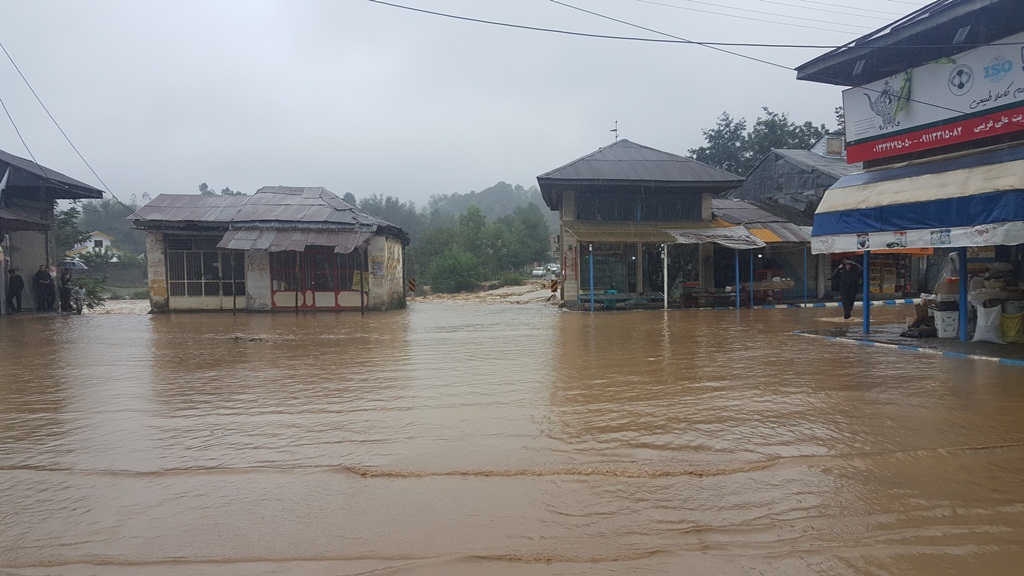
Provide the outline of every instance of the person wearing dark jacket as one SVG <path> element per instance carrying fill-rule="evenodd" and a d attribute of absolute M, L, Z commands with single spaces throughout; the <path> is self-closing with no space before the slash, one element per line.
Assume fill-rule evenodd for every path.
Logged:
<path fill-rule="evenodd" d="M 18 274 L 14 268 L 8 269 L 8 282 L 6 294 L 6 307 L 7 313 L 14 313 L 21 312 L 22 302 L 22 292 L 25 286 L 23 278 Z"/>
<path fill-rule="evenodd" d="M 861 279 L 863 269 L 859 264 L 848 259 L 844 259 L 842 263 L 833 274 L 833 278 L 834 284 L 841 294 L 841 298 L 844 314 L 844 319 L 850 319 L 856 295 L 860 289 Z"/>
<path fill-rule="evenodd" d="M 71 299 L 72 283 L 72 279 L 71 270 L 67 268 L 62 268 L 59 280 L 59 294 L 60 310 L 63 312 L 68 312 L 72 311 Z"/>
<path fill-rule="evenodd" d="M 55 299 L 53 278 L 48 270 L 46 265 L 41 265 L 33 277 L 33 286 L 35 293 L 37 310 L 42 311 L 52 309 Z"/>

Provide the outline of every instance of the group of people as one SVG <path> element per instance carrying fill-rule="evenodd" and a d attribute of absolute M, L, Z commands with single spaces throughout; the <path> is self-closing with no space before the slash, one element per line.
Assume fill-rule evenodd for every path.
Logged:
<path fill-rule="evenodd" d="M 76 311 L 76 307 L 72 303 L 73 292 L 80 290 L 79 298 L 84 298 L 84 289 L 80 287 L 74 287 L 72 283 L 72 271 L 67 268 L 62 268 L 60 275 L 56 281 L 46 265 L 41 265 L 32 278 L 32 285 L 35 298 L 36 308 L 39 312 L 52 310 L 59 297 L 60 311 L 65 312 Z M 6 309 L 8 313 L 18 313 L 22 311 L 22 293 L 26 286 L 25 281 L 15 268 L 9 268 L 6 292 Z"/>

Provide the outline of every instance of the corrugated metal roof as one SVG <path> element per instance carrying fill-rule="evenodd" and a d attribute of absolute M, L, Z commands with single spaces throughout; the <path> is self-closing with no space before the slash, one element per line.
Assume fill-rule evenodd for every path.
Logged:
<path fill-rule="evenodd" d="M 48 222 L 41 220 L 6 209 L 0 208 L 0 232 L 27 231 L 43 231 L 51 229 Z"/>
<path fill-rule="evenodd" d="M 794 224 L 781 217 L 774 215 L 751 203 L 742 200 L 724 199 L 717 198 L 712 200 L 712 208 L 714 216 L 733 225 L 746 227 L 754 234 L 767 241 L 772 236 L 776 237 L 782 242 L 810 243 L 810 227 Z M 758 230 L 765 230 L 770 234 L 759 234 Z"/>
<path fill-rule="evenodd" d="M 613 182 L 658 182 L 678 184 L 727 184 L 737 186 L 743 182 L 742 177 L 712 167 L 695 160 L 640 145 L 623 139 L 539 176 L 538 180 L 600 181 Z"/>
<path fill-rule="evenodd" d="M 864 85 L 918 66 L 963 52 L 967 47 L 993 43 L 1024 29 L 1024 11 L 1019 0 L 938 0 L 920 7 L 911 13 L 823 55 L 796 67 L 797 79 L 847 86 Z M 952 41 L 962 29 L 964 36 L 958 44 Z"/>
<path fill-rule="evenodd" d="M 725 228 L 709 223 L 679 222 L 623 222 L 563 221 L 563 227 L 581 242 L 610 243 L 698 243 L 713 242 L 740 249 L 747 249 L 763 246 L 764 242 L 742 227 Z"/>
<path fill-rule="evenodd" d="M 408 243 L 408 236 L 399 228 L 347 203 L 325 188 L 319 187 L 298 187 L 272 186 L 261 188 L 252 196 L 230 195 L 161 194 L 139 209 L 131 217 L 138 228 L 157 228 L 174 223 L 193 223 L 199 225 L 226 225 L 233 229 L 280 229 L 370 231 L 386 229 Z"/>
<path fill-rule="evenodd" d="M 350 253 L 357 247 L 363 245 L 374 236 L 372 232 L 359 231 L 287 230 L 265 230 L 248 229 L 228 231 L 218 244 L 218 248 L 244 250 L 257 250 L 274 252 L 281 251 L 303 251 L 309 246 L 333 246 L 336 253 Z"/>
<path fill-rule="evenodd" d="M 19 157 L 4 151 L 0 150 L 0 179 L 5 173 L 7 177 L 6 186 L 12 188 L 24 186 L 37 187 L 44 187 L 47 193 L 58 199 L 102 199 L 103 191 L 94 187 L 46 167 L 42 166 L 31 160 Z"/>
<path fill-rule="evenodd" d="M 718 194 L 739 186 L 745 181 L 742 177 L 712 167 L 692 159 L 668 153 L 625 140 L 620 140 L 612 144 L 537 177 L 542 196 L 547 206 L 553 210 L 559 210 L 563 191 L 574 189 L 583 193 L 596 189 L 605 189 L 612 187 L 635 189 L 656 188 L 671 192 L 686 193 L 709 192 Z"/>
<path fill-rule="evenodd" d="M 772 151 L 807 170 L 817 170 L 836 178 L 861 171 L 863 167 L 861 163 L 848 164 L 845 158 L 833 156 L 824 156 L 809 150 L 791 149 L 775 149 Z"/>

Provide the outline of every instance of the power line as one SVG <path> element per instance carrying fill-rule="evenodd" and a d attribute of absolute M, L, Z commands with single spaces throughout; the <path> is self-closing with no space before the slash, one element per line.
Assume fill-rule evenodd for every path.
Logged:
<path fill-rule="evenodd" d="M 0 106 L 2 106 L 16 133 L 33 162 L 46 176 L 49 181 L 54 182 L 45 168 L 38 163 L 13 118 L 2 98 L 0 98 Z"/>
<path fill-rule="evenodd" d="M 36 100 L 71 147 L 82 161 L 101 184 L 108 194 L 132 214 L 138 216 L 135 211 L 123 203 L 109 188 L 103 180 L 96 172 L 74 144 L 50 112 L 4 46 L 0 42 L 0 47 L 8 58 L 14 68 L 17 72 Z M 42 168 L 37 161 L 33 156 L 33 161 Z"/>
<path fill-rule="evenodd" d="M 598 13 L 573 6 L 559 0 L 548 0 L 554 3 L 610 20 L 658 34 L 664 35 L 673 38 L 678 38 L 673 35 L 618 19 Z M 753 57 L 730 51 L 714 46 L 706 45 L 702 43 L 694 43 L 712 49 L 758 62 L 792 71 L 796 71 L 794 69 L 781 64 Z M 938 109 L 963 114 L 960 110 L 938 104 L 907 97 L 906 102 L 913 102 Z M 808 75 L 826 81 L 834 80 L 823 75 L 813 73 Z M 1024 127 L 1024 124 L 1016 122 L 1010 122 L 1013 126 Z M 861 89 L 877 92 L 882 92 L 862 86 Z"/>
<path fill-rule="evenodd" d="M 796 70 L 785 65 L 727 50 L 720 47 L 724 43 L 702 42 L 687 39 L 581 8 L 556 0 L 548 0 L 554 3 L 605 19 L 667 37 L 678 43 L 698 45 L 707 48 L 789 71 Z M 443 17 L 509 27 L 593 37 L 597 37 L 617 39 L 632 39 L 632 38 L 575 33 L 551 29 L 546 29 L 484 20 L 431 11 L 406 6 L 378 0 L 367 0 L 375 3 Z M 907 102 L 912 102 L 960 114 L 960 110 L 912 98 L 907 98 Z M 808 74 L 822 81 L 832 82 L 834 79 L 818 74 Z M 1021 43 L 991 43 L 983 46 L 1002 45 L 1017 45 Z M 983 45 L 959 45 L 958 48 L 967 49 Z M 755 47 L 751 44 L 728 44 L 732 46 Z M 912 46 L 893 46 L 892 49 L 906 49 Z M 926 47 L 945 47 L 950 46 L 943 44 Z M 657 41 L 657 39 L 637 39 L 648 41 Z M 862 86 L 864 90 L 873 90 Z M 847 45 L 843 45 L 835 48 L 841 48 Z"/>
<path fill-rule="evenodd" d="M 706 2 L 699 0 L 685 0 L 688 2 L 696 4 L 709 5 L 719 8 L 751 13 L 767 15 L 777 17 L 824 24 L 833 24 L 869 30 L 871 27 L 852 24 L 794 16 L 789 16 L 773 12 L 762 11 L 750 9 L 732 7 Z M 671 4 L 658 2 L 651 0 L 635 0 L 639 2 L 684 10 L 754 21 L 785 25 L 794 25 L 788 23 L 723 13 L 708 10 L 704 10 Z M 837 32 L 844 32 L 842 31 L 831 30 Z"/>
<path fill-rule="evenodd" d="M 901 12 L 890 12 L 874 9 L 856 7 L 847 5 L 816 1 L 817 0 L 800 0 L 801 2 L 809 4 L 814 4 L 833 7 L 862 11 L 901 17 L 905 15 Z M 769 0 L 759 0 L 768 3 L 770 3 L 796 7 L 796 5 L 786 4 Z"/>
<path fill-rule="evenodd" d="M 672 37 L 666 38 L 633 37 L 580 32 L 558 29 L 516 24 L 470 17 L 422 9 L 381 0 L 365 0 L 370 2 L 394 8 L 446 18 L 516 29 L 600 39 L 670 44 L 691 44 L 709 47 L 716 46 L 762 48 L 807 49 L 835 49 L 844 47 L 848 44 L 788 44 L 766 43 L 700 41 Z M 883 46 L 876 49 L 904 50 L 910 48 L 947 48 L 951 44 L 923 44 L 917 45 Z M 990 43 L 988 44 L 960 44 L 957 48 L 969 49 L 982 46 L 996 46 L 1003 45 L 1016 46 L 1020 43 Z M 783 23 L 777 24 L 842 33 L 851 33 L 847 31 L 840 31 Z"/>
<path fill-rule="evenodd" d="M 902 17 L 903 13 L 889 12 L 885 12 L 876 10 L 859 8 L 852 6 L 844 6 L 809 0 L 800 0 L 801 2 L 841 8 L 852 9 L 887 15 L 887 16 L 874 16 L 821 8 L 803 6 L 774 0 L 759 0 L 764 3 L 794 8 L 843 15 L 852 16 L 862 18 L 868 18 L 888 21 L 891 20 L 888 16 L 893 16 Z"/>
<path fill-rule="evenodd" d="M 790 70 L 791 69 L 783 65 L 758 58 L 731 51 L 720 47 L 692 41 L 659 31 L 605 15 L 592 11 L 581 8 L 556 0 L 548 0 L 554 3 L 602 18 L 671 38 L 682 40 L 718 51 L 768 65 Z"/>

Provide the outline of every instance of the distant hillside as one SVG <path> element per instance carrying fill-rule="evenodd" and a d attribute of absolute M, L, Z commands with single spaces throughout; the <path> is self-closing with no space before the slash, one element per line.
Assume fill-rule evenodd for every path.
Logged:
<path fill-rule="evenodd" d="M 525 188 L 518 184 L 514 186 L 502 181 L 480 192 L 474 191 L 464 194 L 458 193 L 433 195 L 426 205 L 429 212 L 437 211 L 457 215 L 463 214 L 468 206 L 476 204 L 489 222 L 513 212 L 515 208 L 527 205 L 532 202 L 539 207 L 547 220 L 552 231 L 557 229 L 558 214 L 554 211 L 550 211 L 544 203 L 539 189 L 535 186 Z"/>

